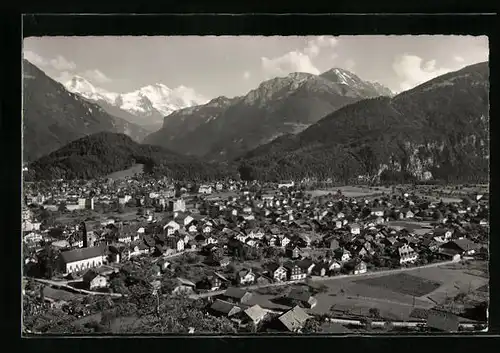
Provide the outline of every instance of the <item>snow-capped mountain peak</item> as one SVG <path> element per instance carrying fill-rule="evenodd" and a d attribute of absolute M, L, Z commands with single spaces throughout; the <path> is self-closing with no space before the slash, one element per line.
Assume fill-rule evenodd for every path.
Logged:
<path fill-rule="evenodd" d="M 124 110 L 129 113 L 138 116 L 161 118 L 170 114 L 174 111 L 191 106 L 205 103 L 209 100 L 198 94 L 192 89 L 188 87 L 182 86 L 172 89 L 162 83 L 157 83 L 145 86 L 131 92 L 125 93 L 115 93 L 96 87 L 86 79 L 80 76 L 75 76 L 65 84 L 66 88 L 70 91 L 80 95 L 87 99 L 98 102 L 103 101 L 117 108 Z"/>

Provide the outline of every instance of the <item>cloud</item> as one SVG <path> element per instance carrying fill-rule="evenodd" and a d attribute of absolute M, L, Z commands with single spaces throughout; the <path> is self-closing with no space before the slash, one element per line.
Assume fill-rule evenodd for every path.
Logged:
<path fill-rule="evenodd" d="M 76 68 L 76 64 L 74 62 L 70 61 L 69 61 L 59 54 L 55 59 L 51 59 L 50 61 L 50 65 L 55 69 L 59 71 L 62 71 L 73 70 Z"/>
<path fill-rule="evenodd" d="M 344 65 L 346 70 L 351 71 L 353 71 L 356 65 L 355 61 L 351 59 L 347 59 L 349 60 L 346 60 Z"/>
<path fill-rule="evenodd" d="M 62 71 L 64 72 L 60 72 L 58 76 L 54 78 L 57 81 L 63 84 L 65 84 L 73 78 L 74 74 L 74 73 L 67 71 Z"/>
<path fill-rule="evenodd" d="M 77 65 L 73 62 L 68 60 L 60 55 L 52 59 L 47 59 L 34 52 L 26 49 L 23 53 L 25 59 L 29 60 L 33 64 L 41 68 L 48 69 L 52 69 L 60 72 L 64 71 L 75 70 Z"/>
<path fill-rule="evenodd" d="M 264 71 L 268 74 L 275 75 L 284 75 L 288 74 L 292 72 L 304 72 L 318 75 L 320 72 L 314 65 L 311 61 L 310 57 L 302 52 L 297 51 L 293 51 L 283 55 L 283 56 L 272 59 L 264 57 L 261 58 L 262 67 Z"/>
<path fill-rule="evenodd" d="M 243 75 L 243 77 L 246 81 L 247 80 L 250 78 L 250 72 L 246 71 L 245 71 Z"/>
<path fill-rule="evenodd" d="M 302 50 L 297 50 L 291 51 L 281 56 L 273 58 L 261 57 L 261 63 L 263 71 L 269 76 L 285 75 L 294 72 L 304 72 L 314 74 L 319 74 L 320 70 L 312 63 L 312 58 L 317 57 L 324 48 L 333 48 L 339 43 L 337 38 L 330 36 L 320 36 L 310 39 Z M 332 54 L 332 58 L 336 58 L 337 54 Z"/>
<path fill-rule="evenodd" d="M 84 77 L 90 81 L 97 83 L 106 83 L 111 81 L 110 77 L 109 79 L 104 73 L 97 69 L 93 69 L 95 70 L 88 70 L 81 74 Z"/>
<path fill-rule="evenodd" d="M 454 57 L 453 59 L 458 62 L 460 63 L 464 62 L 464 58 L 460 56 L 454 56 Z"/>
<path fill-rule="evenodd" d="M 432 60 L 425 62 L 419 56 L 405 54 L 396 58 L 393 63 L 393 69 L 394 71 L 400 79 L 400 87 L 402 91 L 410 89 L 424 82 L 432 79 L 438 76 L 452 71 L 452 69 L 441 67 L 436 67 L 436 61 Z"/>
<path fill-rule="evenodd" d="M 36 53 L 32 51 L 28 50 L 24 50 L 26 51 L 23 51 L 23 55 L 24 59 L 28 60 L 28 61 L 37 66 L 41 66 L 42 67 L 47 65 L 48 63 L 49 62 Z"/>
<path fill-rule="evenodd" d="M 303 52 L 308 55 L 308 56 L 313 57 L 317 56 L 320 52 L 322 48 L 332 48 L 336 46 L 338 42 L 336 38 L 328 36 L 320 36 L 318 37 L 314 37 L 316 38 L 310 40 L 307 45 Z"/>

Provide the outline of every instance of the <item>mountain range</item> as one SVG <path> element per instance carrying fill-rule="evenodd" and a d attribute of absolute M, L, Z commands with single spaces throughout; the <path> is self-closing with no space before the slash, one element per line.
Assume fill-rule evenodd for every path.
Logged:
<path fill-rule="evenodd" d="M 64 86 L 50 78 L 42 71 L 27 60 L 23 60 L 23 157 L 25 161 L 32 161 L 57 149 L 78 138 L 103 131 L 109 131 L 121 133 L 125 133 L 138 141 L 142 140 L 148 131 L 136 125 L 107 113 L 99 105 L 90 102 L 77 95 L 66 90 Z"/>
<path fill-rule="evenodd" d="M 100 105 L 106 111 L 110 114 L 121 118 L 138 125 L 152 132 L 160 129 L 163 123 L 163 118 L 168 115 L 177 110 L 187 107 L 206 103 L 208 100 L 196 93 L 193 89 L 182 86 L 172 89 L 161 83 L 146 86 L 134 91 L 126 93 L 116 93 L 97 87 L 81 76 L 75 76 L 65 84 L 66 89 Z"/>
<path fill-rule="evenodd" d="M 351 72 L 338 68 L 334 68 L 320 75 L 305 73 L 292 73 L 285 77 L 278 77 L 264 82 L 244 96 L 232 98 L 218 97 L 203 105 L 185 108 L 174 112 L 164 118 L 163 127 L 145 138 L 146 143 L 159 145 L 180 153 L 199 156 L 212 160 L 229 160 L 285 134 L 296 134 L 313 124 L 326 115 L 344 106 L 364 99 L 381 96 L 391 96 L 392 92 L 381 84 L 364 81 Z"/>
<path fill-rule="evenodd" d="M 417 180 L 437 179 L 453 182 L 486 182 L 489 173 L 489 62 L 480 63 L 437 77 L 397 96 L 381 85 L 364 81 L 348 71 L 334 68 L 320 75 L 296 73 L 266 81 L 244 96 L 232 98 L 218 97 L 205 104 L 183 108 L 165 116 L 161 130 L 144 137 L 144 146 L 119 133 L 126 133 L 139 142 L 147 133 L 139 127 L 107 113 L 90 99 L 71 93 L 31 64 L 24 62 L 24 155 L 30 161 L 45 154 L 52 153 L 29 165 L 30 175 L 43 178 L 62 177 L 97 177 L 128 167 L 135 161 L 146 164 L 149 171 L 179 177 L 203 179 L 239 174 L 243 179 L 272 180 L 314 178 L 335 180 L 346 184 L 357 178 L 399 183 Z"/>
<path fill-rule="evenodd" d="M 396 182 L 432 178 L 452 182 L 461 180 L 484 181 L 488 179 L 489 167 L 489 71 L 488 62 L 483 62 L 438 77 L 393 97 L 382 97 L 364 100 L 346 106 L 328 115 L 299 134 L 282 136 L 268 144 L 260 146 L 237 160 L 245 178 L 270 179 L 318 177 L 324 179 L 331 178 L 347 183 L 358 176 Z"/>

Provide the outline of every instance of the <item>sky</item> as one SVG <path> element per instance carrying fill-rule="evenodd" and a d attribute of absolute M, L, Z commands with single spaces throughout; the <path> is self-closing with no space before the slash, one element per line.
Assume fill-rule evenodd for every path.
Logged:
<path fill-rule="evenodd" d="M 23 40 L 23 56 L 62 84 L 76 75 L 82 76 L 98 87 L 117 93 L 131 92 L 144 86 L 161 83 L 173 89 L 180 86 L 192 88 L 199 94 L 209 99 L 224 95 L 228 97 L 244 95 L 267 79 L 286 75 L 292 72 L 304 72 L 319 74 L 332 68 L 341 68 L 351 71 L 364 80 L 379 82 L 397 93 L 408 89 L 444 73 L 457 70 L 465 66 L 488 60 L 489 50 L 487 36 L 382 36 L 371 35 L 359 36 L 323 36 L 165 36 L 79 37 L 30 37 Z"/>

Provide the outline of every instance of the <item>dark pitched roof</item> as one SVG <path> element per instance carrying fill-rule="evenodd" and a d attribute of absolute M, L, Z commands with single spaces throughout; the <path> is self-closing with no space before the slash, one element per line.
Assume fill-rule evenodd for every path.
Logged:
<path fill-rule="evenodd" d="M 105 255 L 106 250 L 106 246 L 100 246 L 78 249 L 62 252 L 61 257 L 64 263 L 76 262 Z"/>
<path fill-rule="evenodd" d="M 479 248 L 479 245 L 466 238 L 462 238 L 464 239 L 457 239 L 452 241 L 454 244 L 464 251 L 473 250 L 475 250 Z"/>
<path fill-rule="evenodd" d="M 295 307 L 283 314 L 277 319 L 290 331 L 295 331 L 302 327 L 304 324 L 310 317 L 303 309 L 296 305 Z"/>
<path fill-rule="evenodd" d="M 237 306 L 231 303 L 219 299 L 215 299 L 217 300 L 211 305 L 210 309 L 214 311 L 222 313 L 226 315 L 228 315 L 234 308 L 236 312 L 241 310 L 242 309 Z"/>
<path fill-rule="evenodd" d="M 242 299 L 248 292 L 242 289 L 234 287 L 230 287 L 224 292 L 224 296 L 236 299 Z"/>
<path fill-rule="evenodd" d="M 458 331 L 459 323 L 459 317 L 451 313 L 441 311 L 433 310 L 428 311 L 427 324 L 429 327 L 443 331 L 450 332 Z"/>

